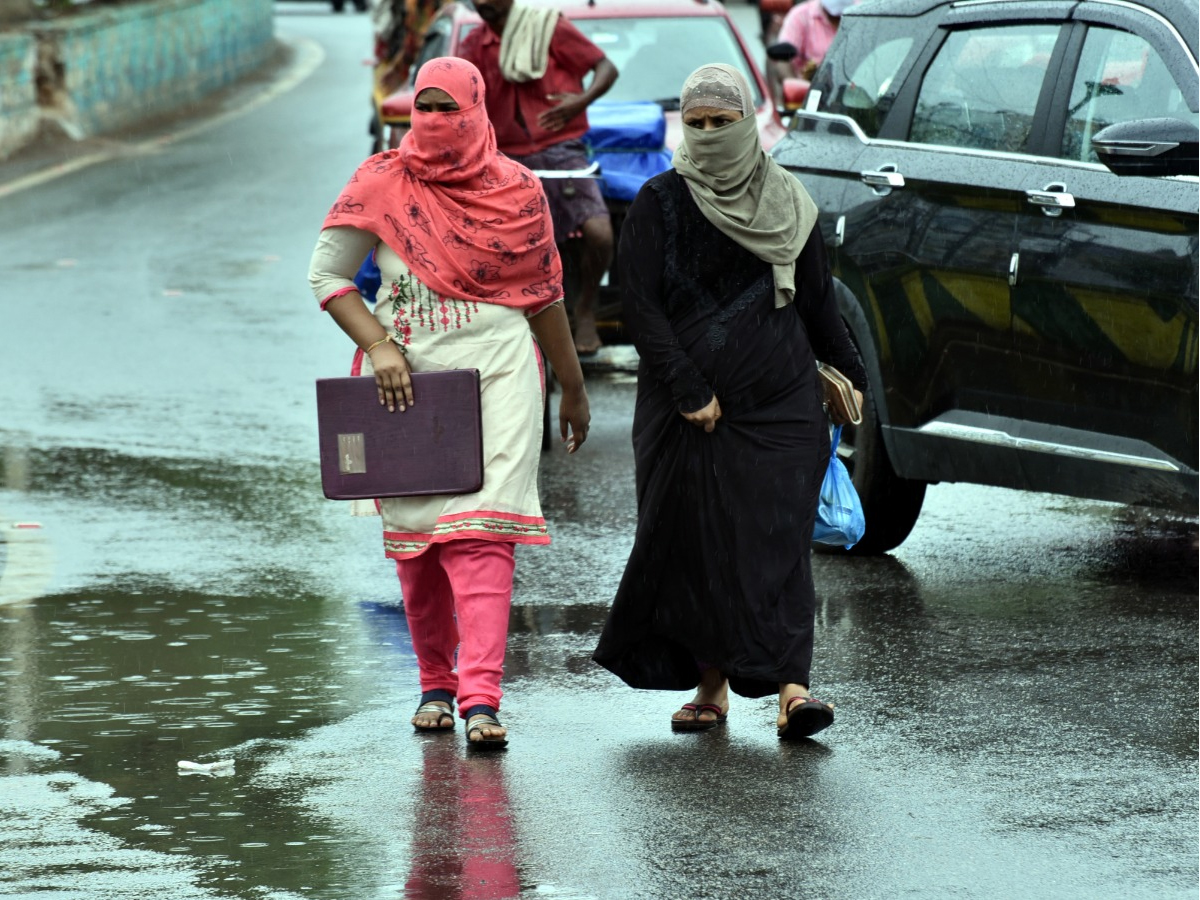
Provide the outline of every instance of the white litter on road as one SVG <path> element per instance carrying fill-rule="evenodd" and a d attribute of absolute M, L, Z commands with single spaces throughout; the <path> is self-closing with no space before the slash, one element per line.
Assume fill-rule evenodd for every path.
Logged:
<path fill-rule="evenodd" d="M 221 760 L 210 763 L 198 763 L 184 760 L 177 763 L 178 770 L 184 774 L 203 774 L 215 777 L 224 777 L 234 774 L 235 760 Z"/>

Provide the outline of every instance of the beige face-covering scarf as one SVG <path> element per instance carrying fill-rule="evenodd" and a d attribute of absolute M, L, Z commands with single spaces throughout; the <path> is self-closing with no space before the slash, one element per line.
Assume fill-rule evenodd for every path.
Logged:
<path fill-rule="evenodd" d="M 499 64 L 502 76 L 506 81 L 523 83 L 543 77 L 547 69 L 550 44 L 559 16 L 559 10 L 532 7 L 517 3 L 511 7 L 501 38 Z"/>
<path fill-rule="evenodd" d="M 743 119 L 710 131 L 683 126 L 683 143 L 674 151 L 673 166 L 685 179 L 692 196 L 705 218 L 739 245 L 773 266 L 776 308 L 793 302 L 795 291 L 794 264 L 816 223 L 818 209 L 797 178 L 782 168 L 763 150 L 758 133 L 750 87 L 741 72 L 723 63 L 699 67 L 685 82 L 681 95 L 681 115 L 698 106 L 741 111 Z"/>

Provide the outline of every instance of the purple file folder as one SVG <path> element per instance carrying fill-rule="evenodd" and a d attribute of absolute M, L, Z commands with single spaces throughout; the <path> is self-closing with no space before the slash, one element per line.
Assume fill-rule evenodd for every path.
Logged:
<path fill-rule="evenodd" d="M 379 404 L 375 380 L 369 376 L 319 379 L 316 383 L 322 484 L 326 498 L 342 500 L 439 494 L 461 494 L 479 491 L 483 482 L 482 439 L 479 372 L 473 368 L 412 374 L 414 404 L 405 411 L 390 412 Z"/>

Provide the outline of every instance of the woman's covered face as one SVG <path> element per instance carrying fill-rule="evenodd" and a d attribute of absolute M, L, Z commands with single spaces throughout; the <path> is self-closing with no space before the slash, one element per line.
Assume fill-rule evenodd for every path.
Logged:
<path fill-rule="evenodd" d="M 683 113 L 682 120 L 685 126 L 706 131 L 714 130 L 742 119 L 743 115 L 739 111 L 713 107 L 695 106 Z"/>
<path fill-rule="evenodd" d="M 460 110 L 458 103 L 445 91 L 439 88 L 429 87 L 419 93 L 414 103 L 415 109 L 422 112 L 439 112 L 443 113 Z"/>

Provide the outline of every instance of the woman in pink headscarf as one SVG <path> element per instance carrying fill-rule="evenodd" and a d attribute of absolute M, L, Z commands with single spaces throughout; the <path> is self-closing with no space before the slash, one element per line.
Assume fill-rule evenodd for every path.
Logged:
<path fill-rule="evenodd" d="M 425 62 L 417 78 L 412 127 L 399 148 L 370 157 L 351 178 L 327 216 L 310 265 L 310 281 L 321 305 L 361 350 L 363 374 L 375 377 L 380 402 L 399 414 L 415 402 L 410 372 L 461 368 L 480 369 L 484 442 L 484 487 L 467 495 L 383 499 L 369 506 L 383 516 L 385 554 L 395 560 L 420 671 L 422 698 L 412 723 L 418 731 L 451 731 L 455 701 L 472 749 L 504 747 L 507 732 L 497 719 L 514 566 L 513 545 L 550 543 L 536 488 L 544 388 L 533 336 L 545 351 L 563 389 L 559 415 L 561 438 L 572 453 L 586 440 L 590 415 L 582 375 L 562 301 L 562 271 L 544 192 L 528 169 L 499 154 L 484 104 L 484 85 L 477 69 L 464 59 L 440 58 Z M 373 252 L 383 280 L 371 312 L 351 281 L 363 258 Z"/>

